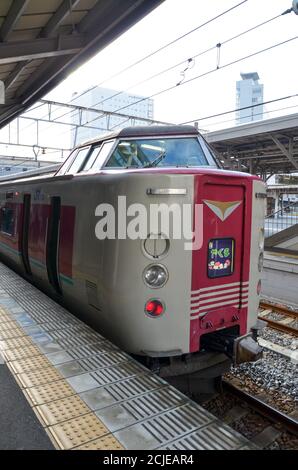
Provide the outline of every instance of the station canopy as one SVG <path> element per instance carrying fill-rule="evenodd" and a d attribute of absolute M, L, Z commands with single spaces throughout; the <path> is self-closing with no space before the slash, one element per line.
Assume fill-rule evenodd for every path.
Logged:
<path fill-rule="evenodd" d="M 216 153 L 218 158 L 225 168 L 242 170 L 261 175 L 265 179 L 273 174 L 284 173 L 298 172 L 298 113 L 265 120 L 256 121 L 246 124 L 239 125 L 235 127 L 208 133 L 205 137 Z"/>
<path fill-rule="evenodd" d="M 0 105 L 0 128 L 4 126 L 56 86 L 72 72 L 137 22 L 164 0 L 9 0 L 0 0 L 0 79 L 5 85 L 5 103 Z M 100 70 L 97 74 L 100 80 Z M 129 59 L 129 50 L 126 55 Z"/>

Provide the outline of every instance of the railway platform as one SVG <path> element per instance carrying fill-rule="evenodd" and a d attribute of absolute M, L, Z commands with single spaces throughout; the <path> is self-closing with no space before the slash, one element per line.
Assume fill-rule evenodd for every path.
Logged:
<path fill-rule="evenodd" d="M 39 447 L 62 449 L 134 450 L 141 449 L 191 450 L 200 449 L 251 449 L 255 448 L 249 441 L 160 378 L 156 376 L 129 356 L 7 267 L 0 262 L 0 351 L 5 363 L 0 368 L 7 366 L 14 380 L 10 376 L 11 386 L 22 391 L 30 411 L 23 409 L 30 419 L 36 416 L 45 439 L 39 443 Z M 16 430 L 7 428 L 7 420 L 0 423 L 3 435 Z M 22 423 L 23 433 L 31 431 Z M 4 416 L 1 409 L 0 417 Z"/>
<path fill-rule="evenodd" d="M 280 301 L 286 304 L 289 304 L 294 306 L 298 304 L 297 284 L 298 280 L 298 252 L 297 256 L 265 251 L 264 256 L 264 268 L 262 278 L 262 295 L 273 300 Z"/>

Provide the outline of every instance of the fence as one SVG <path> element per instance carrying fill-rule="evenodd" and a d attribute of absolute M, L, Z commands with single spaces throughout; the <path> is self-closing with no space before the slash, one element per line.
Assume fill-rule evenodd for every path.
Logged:
<path fill-rule="evenodd" d="M 297 201 L 289 203 L 281 208 L 277 211 L 273 212 L 265 217 L 265 237 L 268 237 L 289 227 L 293 225 L 298 223 L 298 203 Z"/>

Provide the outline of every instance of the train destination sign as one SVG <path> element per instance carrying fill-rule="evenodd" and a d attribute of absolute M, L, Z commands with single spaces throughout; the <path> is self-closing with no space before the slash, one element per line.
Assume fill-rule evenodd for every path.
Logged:
<path fill-rule="evenodd" d="M 215 278 L 232 274 L 233 273 L 234 253 L 234 240 L 230 238 L 223 238 L 219 239 L 213 239 L 209 241 L 208 248 L 208 278 Z"/>

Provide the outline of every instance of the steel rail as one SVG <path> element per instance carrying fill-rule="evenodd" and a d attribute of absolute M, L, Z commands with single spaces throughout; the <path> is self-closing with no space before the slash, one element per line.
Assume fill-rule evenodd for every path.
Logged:
<path fill-rule="evenodd" d="M 241 389 L 237 386 L 230 382 L 226 380 L 222 380 L 223 391 L 224 390 L 236 396 L 242 400 L 246 402 L 253 408 L 265 417 L 271 421 L 283 425 L 288 431 L 298 437 L 298 421 L 293 417 L 289 416 L 273 407 L 257 397 L 252 395 Z"/>
<path fill-rule="evenodd" d="M 263 301 L 261 301 L 259 307 L 262 308 L 266 309 L 270 309 L 277 313 L 284 314 L 282 315 L 290 316 L 296 319 L 298 318 L 298 311 L 293 311 L 284 306 L 271 304 Z"/>
<path fill-rule="evenodd" d="M 258 315 L 258 318 L 262 320 L 267 322 L 269 327 L 273 328 L 282 332 L 298 336 L 298 329 L 287 324 L 282 323 L 282 320 L 274 320 L 266 318 L 266 316 Z M 260 308 L 273 311 L 271 313 L 276 313 L 284 315 L 285 317 L 289 317 L 298 320 L 298 311 L 292 311 L 285 307 L 277 305 L 273 305 L 269 303 L 261 301 L 259 307 Z M 268 315 L 270 314 L 268 311 Z"/>

